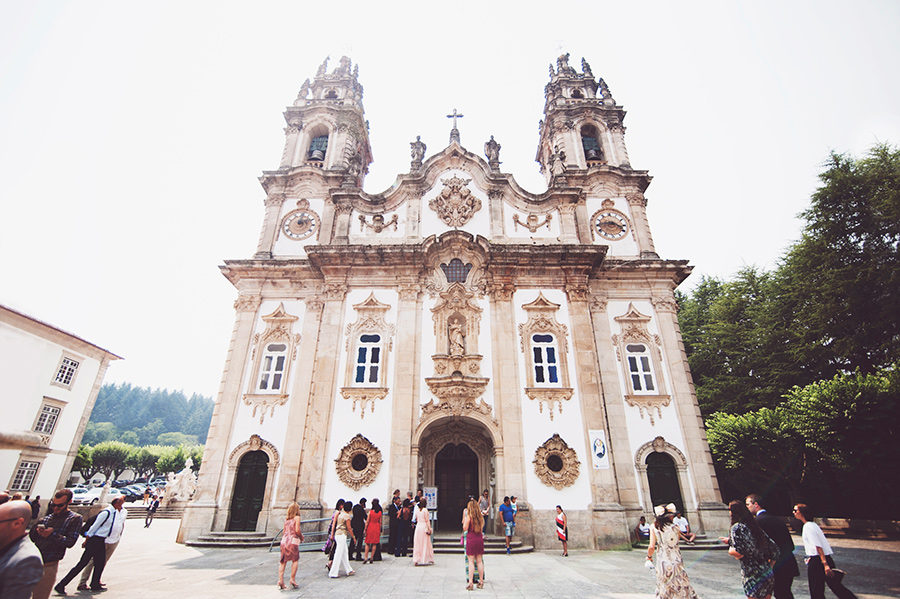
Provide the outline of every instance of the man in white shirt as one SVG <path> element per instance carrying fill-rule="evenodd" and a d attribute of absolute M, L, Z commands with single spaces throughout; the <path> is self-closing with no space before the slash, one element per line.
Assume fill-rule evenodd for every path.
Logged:
<path fill-rule="evenodd" d="M 66 595 L 65 586 L 93 560 L 94 570 L 91 580 L 90 591 L 103 591 L 100 580 L 106 561 L 106 552 L 105 545 L 106 538 L 112 534 L 118 518 L 124 523 L 124 496 L 120 495 L 113 500 L 112 504 L 97 514 L 93 523 L 85 534 L 84 551 L 79 561 L 57 584 L 54 589 L 58 594 Z M 121 535 L 121 528 L 118 533 Z"/>
<path fill-rule="evenodd" d="M 682 535 L 689 544 L 693 543 L 696 537 L 697 536 L 690 531 L 690 526 L 687 519 L 683 515 L 681 512 L 677 512 L 675 517 L 672 521 L 674 525 L 678 528 Z"/>
<path fill-rule="evenodd" d="M 112 526 L 112 530 L 105 540 L 105 564 L 108 564 L 111 557 L 118 545 L 124 528 L 125 521 L 127 517 L 127 511 L 123 506 L 125 497 L 121 496 L 112 502 L 111 507 L 115 508 L 118 512 Z M 91 575 L 94 568 L 93 559 L 82 572 L 79 584 L 76 590 L 88 590 L 87 582 Z M 106 586 L 101 582 L 99 587 L 103 588 Z"/>

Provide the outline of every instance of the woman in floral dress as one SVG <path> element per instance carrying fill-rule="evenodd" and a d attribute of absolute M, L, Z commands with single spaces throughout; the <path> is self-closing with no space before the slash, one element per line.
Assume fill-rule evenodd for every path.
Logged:
<path fill-rule="evenodd" d="M 739 560 L 741 564 L 743 590 L 748 599 L 770 599 L 774 589 L 774 575 L 772 567 L 778 556 L 778 547 L 759 526 L 754 517 L 749 511 L 743 501 L 732 501 L 729 505 L 732 525 L 729 540 L 729 554 Z"/>
<path fill-rule="evenodd" d="M 648 550 L 647 561 L 652 560 L 653 553 L 657 553 L 656 569 L 657 583 L 656 599 L 699 599 L 691 585 L 678 547 L 679 533 L 678 529 L 672 522 L 676 512 L 675 504 L 664 505 L 654 507 L 656 519 L 650 530 L 650 542 Z"/>

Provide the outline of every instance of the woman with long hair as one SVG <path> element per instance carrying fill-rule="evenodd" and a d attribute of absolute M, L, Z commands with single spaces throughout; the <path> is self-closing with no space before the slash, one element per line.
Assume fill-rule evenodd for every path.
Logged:
<path fill-rule="evenodd" d="M 567 545 L 568 540 L 567 517 L 560 505 L 556 505 L 556 509 L 557 513 L 556 518 L 556 526 L 558 539 L 561 541 L 563 549 L 562 555 L 566 557 L 568 556 Z"/>
<path fill-rule="evenodd" d="M 368 513 L 365 529 L 365 542 L 366 544 L 363 563 L 372 563 L 375 556 L 375 549 L 380 542 L 382 526 L 382 509 L 378 498 L 372 499 L 372 506 Z"/>
<path fill-rule="evenodd" d="M 291 562 L 290 578 L 289 583 L 293 589 L 297 589 L 296 576 L 299 564 L 299 545 L 304 539 L 301 529 L 300 508 L 295 501 L 288 506 L 286 518 L 283 529 L 283 534 L 280 546 L 280 559 L 278 573 L 278 587 L 283 590 L 286 588 L 283 578 L 287 562 Z"/>
<path fill-rule="evenodd" d="M 675 517 L 676 509 L 675 505 L 670 503 L 666 505 L 659 505 L 654 508 L 656 519 L 654 523 L 650 528 L 650 543 L 648 549 L 647 559 L 649 563 L 648 567 L 652 567 L 652 556 L 657 552 L 656 574 L 657 578 L 657 599 L 698 599 L 696 594 L 691 585 L 683 564 L 682 556 L 678 547 L 679 531 L 672 521 Z"/>
<path fill-rule="evenodd" d="M 729 506 L 732 526 L 730 530 L 728 553 L 741 562 L 742 583 L 744 594 L 750 599 L 770 599 L 774 589 L 774 573 L 772 567 L 778 556 L 778 547 L 760 527 L 755 518 L 749 511 L 743 501 L 730 501 Z"/>
<path fill-rule="evenodd" d="M 431 539 L 432 531 L 429 514 L 427 507 L 427 501 L 423 496 L 418 503 L 416 514 L 416 525 L 413 543 L 413 561 L 414 565 L 430 565 L 434 564 L 434 553 Z"/>
<path fill-rule="evenodd" d="M 350 523 L 352 519 L 352 502 L 348 501 L 343 504 L 343 510 L 337 515 L 335 526 L 335 554 L 333 564 L 329 571 L 329 577 L 334 578 L 338 577 L 342 569 L 346 572 L 348 576 L 356 574 L 350 565 L 349 558 L 348 537 L 355 544 L 356 540 Z"/>
<path fill-rule="evenodd" d="M 476 565 L 481 578 L 478 583 L 478 588 L 484 588 L 484 567 L 483 563 L 484 545 L 483 529 L 484 519 L 480 508 L 474 499 L 470 499 L 463 514 L 462 523 L 462 529 L 466 536 L 466 554 L 468 562 L 468 579 L 467 590 L 473 590 L 473 578 Z"/>
<path fill-rule="evenodd" d="M 328 552 L 328 561 L 326 565 L 326 570 L 330 570 L 332 566 L 334 558 L 336 546 L 334 540 L 335 531 L 337 518 L 339 514 L 343 512 L 343 508 L 345 500 L 341 498 L 337 501 L 331 517 L 331 521 L 329 527 L 328 540 L 331 546 Z"/>
<path fill-rule="evenodd" d="M 855 595 L 841 583 L 845 572 L 835 569 L 833 558 L 833 551 L 819 526 L 812 521 L 813 515 L 808 505 L 799 502 L 793 508 L 794 517 L 803 522 L 802 537 L 808 569 L 808 581 L 811 599 L 825 599 L 824 588 L 826 584 L 839 599 L 856 599 Z"/>

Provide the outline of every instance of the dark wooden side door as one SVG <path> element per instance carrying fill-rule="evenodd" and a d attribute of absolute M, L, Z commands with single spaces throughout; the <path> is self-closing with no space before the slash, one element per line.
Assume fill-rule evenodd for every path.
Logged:
<path fill-rule="evenodd" d="M 675 504 L 678 510 L 683 512 L 683 502 L 675 464 L 671 456 L 661 452 L 653 452 L 648 455 L 646 460 L 648 481 L 650 489 L 651 499 L 653 506 L 671 503 Z"/>
<path fill-rule="evenodd" d="M 235 477 L 229 522 L 226 530 L 233 531 L 255 531 L 259 514 L 261 510 L 265 493 L 268 470 L 268 456 L 264 451 L 258 450 L 249 452 L 242 457 Z"/>
<path fill-rule="evenodd" d="M 461 531 L 461 516 L 469 495 L 479 496 L 478 481 L 478 459 L 475 453 L 465 444 L 447 444 L 435 457 L 435 480 L 438 490 L 437 529 L 446 532 Z"/>

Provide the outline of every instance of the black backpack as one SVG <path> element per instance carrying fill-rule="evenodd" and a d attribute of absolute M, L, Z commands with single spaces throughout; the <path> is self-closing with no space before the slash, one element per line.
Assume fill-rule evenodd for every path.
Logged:
<path fill-rule="evenodd" d="M 85 520 L 80 530 L 80 535 L 85 536 L 88 531 L 92 527 L 96 520 L 98 515 L 102 513 L 106 514 L 106 520 L 109 516 L 109 512 L 103 510 Z"/>

